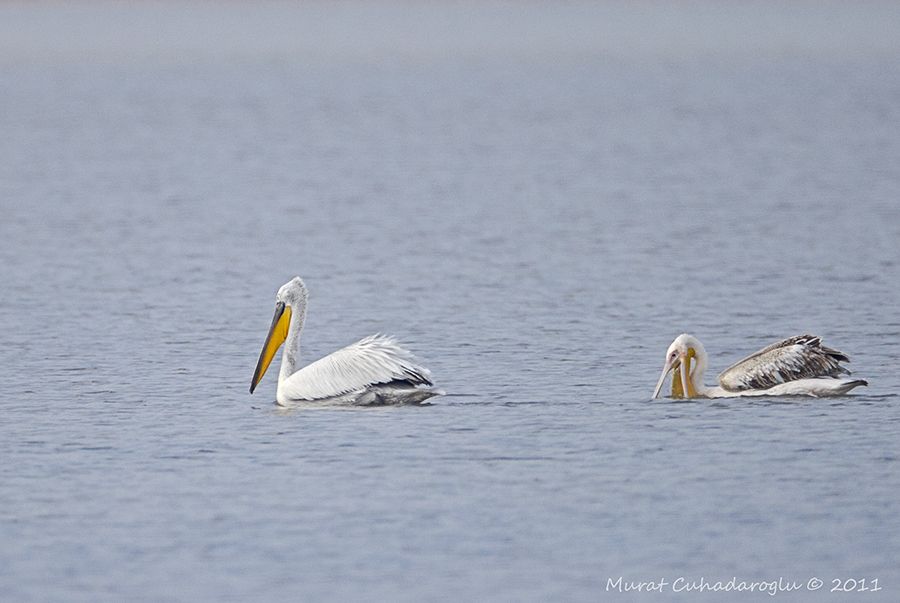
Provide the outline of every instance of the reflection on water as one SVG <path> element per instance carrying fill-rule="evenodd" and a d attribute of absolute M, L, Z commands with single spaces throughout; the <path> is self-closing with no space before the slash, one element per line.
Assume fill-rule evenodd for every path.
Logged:
<path fill-rule="evenodd" d="M 384 12 L 347 5 L 219 7 L 153 5 L 68 7 L 9 4 L 0 7 L 0 132 L 0 278 L 3 284 L 0 395 L 0 597 L 4 600 L 441 599 L 596 600 L 610 576 L 762 579 L 859 576 L 897 583 L 897 449 L 898 265 L 900 154 L 896 6 L 875 4 L 716 9 L 712 5 L 648 10 L 597 4 L 513 9 L 504 5 L 382 5 Z M 448 395 L 425 408 L 278 410 L 271 375 L 251 398 L 246 392 L 279 283 L 301 274 L 312 291 L 302 356 L 307 362 L 374 332 L 394 334 L 427 365 Z M 708 343 L 711 374 L 780 337 L 811 331 L 846 352 L 870 387 L 842 400 L 648 401 L 669 341 L 686 330 Z M 158 38 L 144 30 L 138 12 L 158 19 Z M 868 600 L 896 600 L 888 587 Z"/>

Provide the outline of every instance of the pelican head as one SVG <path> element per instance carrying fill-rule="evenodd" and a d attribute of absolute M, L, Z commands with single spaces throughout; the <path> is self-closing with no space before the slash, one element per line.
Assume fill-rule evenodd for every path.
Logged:
<path fill-rule="evenodd" d="M 276 295 L 276 302 L 284 302 L 287 306 L 296 308 L 302 305 L 305 305 L 308 299 L 308 292 L 304 282 L 298 275 L 280 287 Z"/>
<path fill-rule="evenodd" d="M 672 370 L 676 371 L 672 379 L 672 398 L 692 398 L 697 396 L 697 385 L 693 380 L 703 370 L 696 370 L 691 365 L 692 360 L 696 360 L 697 364 L 705 366 L 706 358 L 706 352 L 700 341 L 691 335 L 687 334 L 680 334 L 672 343 L 667 350 L 665 363 L 652 398 L 657 398 L 661 390 L 666 377 Z"/>
<path fill-rule="evenodd" d="M 276 304 L 274 316 L 254 373 L 250 388 L 252 394 L 263 377 L 279 348 L 287 338 L 291 322 L 292 312 L 296 310 L 304 314 L 308 297 L 308 292 L 302 279 L 298 276 L 283 285 L 276 294 Z"/>

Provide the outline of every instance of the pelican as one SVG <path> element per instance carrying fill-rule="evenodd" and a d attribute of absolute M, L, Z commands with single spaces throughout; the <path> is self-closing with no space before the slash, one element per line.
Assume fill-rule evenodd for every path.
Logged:
<path fill-rule="evenodd" d="M 285 342 L 276 395 L 277 403 L 282 406 L 308 402 L 367 405 L 420 404 L 429 398 L 444 393 L 433 388 L 430 371 L 419 364 L 411 353 L 399 346 L 393 338 L 378 334 L 367 337 L 303 367 L 298 369 L 300 335 L 305 321 L 308 296 L 307 288 L 300 277 L 296 277 L 278 289 L 276 296 L 275 313 L 251 382 L 250 393 L 254 392 L 280 346 Z"/>
<path fill-rule="evenodd" d="M 701 342 L 689 334 L 680 334 L 669 347 L 663 369 L 652 398 L 657 398 L 668 374 L 673 371 L 672 398 L 721 398 L 725 397 L 806 395 L 816 397 L 842 395 L 860 385 L 869 385 L 865 380 L 842 377 L 851 373 L 839 363 L 849 362 L 849 358 L 840 352 L 822 345 L 819 336 L 807 335 L 795 336 L 773 344 L 734 364 L 718 375 L 718 386 L 710 387 L 703 384 L 703 376 L 707 366 L 708 356 Z"/>

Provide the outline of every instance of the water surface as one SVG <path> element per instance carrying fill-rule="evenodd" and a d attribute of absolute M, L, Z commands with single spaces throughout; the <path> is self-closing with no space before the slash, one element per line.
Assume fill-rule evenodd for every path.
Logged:
<path fill-rule="evenodd" d="M 13 601 L 482 600 L 632 600 L 605 590 L 608 577 L 827 581 L 823 592 L 790 594 L 790 600 L 896 600 L 900 594 L 898 343 L 900 332 L 900 93 L 898 9 L 892 4 L 691 5 L 379 4 L 228 5 L 4 3 L 0 8 L 0 333 L 0 599 Z M 275 372 L 251 396 L 246 392 L 280 284 L 301 274 L 312 292 L 303 355 L 311 360 L 378 330 L 395 335 L 417 353 L 450 395 L 425 408 L 280 411 L 273 406 Z M 811 331 L 852 357 L 851 367 L 872 386 L 837 400 L 648 401 L 670 340 L 685 330 L 705 341 L 713 373 L 778 338 Z M 839 578 L 879 578 L 883 591 L 856 595 L 822 594 Z M 665 593 L 640 600 L 723 600 Z"/>

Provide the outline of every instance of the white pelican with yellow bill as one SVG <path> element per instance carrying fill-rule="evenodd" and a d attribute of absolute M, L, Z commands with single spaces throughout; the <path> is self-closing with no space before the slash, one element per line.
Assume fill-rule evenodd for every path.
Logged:
<path fill-rule="evenodd" d="M 678 336 L 668 348 L 662 373 L 654 391 L 653 398 L 657 398 L 668 374 L 672 372 L 672 398 L 715 398 L 753 396 L 782 396 L 801 395 L 822 397 L 843 395 L 859 385 L 869 385 L 865 380 L 849 378 L 850 372 L 839 363 L 850 361 L 843 353 L 822 345 L 819 336 L 807 335 L 795 336 L 773 344 L 734 364 L 718 375 L 718 386 L 708 387 L 702 381 L 708 365 L 708 357 L 703 345 L 694 336 L 683 334 Z"/>
<path fill-rule="evenodd" d="M 444 393 L 433 388 L 430 371 L 419 364 L 412 354 L 398 345 L 393 338 L 381 335 L 369 336 L 301 368 L 298 364 L 300 353 L 299 341 L 305 320 L 308 296 L 307 288 L 298 276 L 279 288 L 276 297 L 275 314 L 256 367 L 250 387 L 250 394 L 256 389 L 280 346 L 284 346 L 276 396 L 277 404 L 284 406 L 315 402 L 336 404 L 377 405 L 420 404 L 429 398 Z"/>

